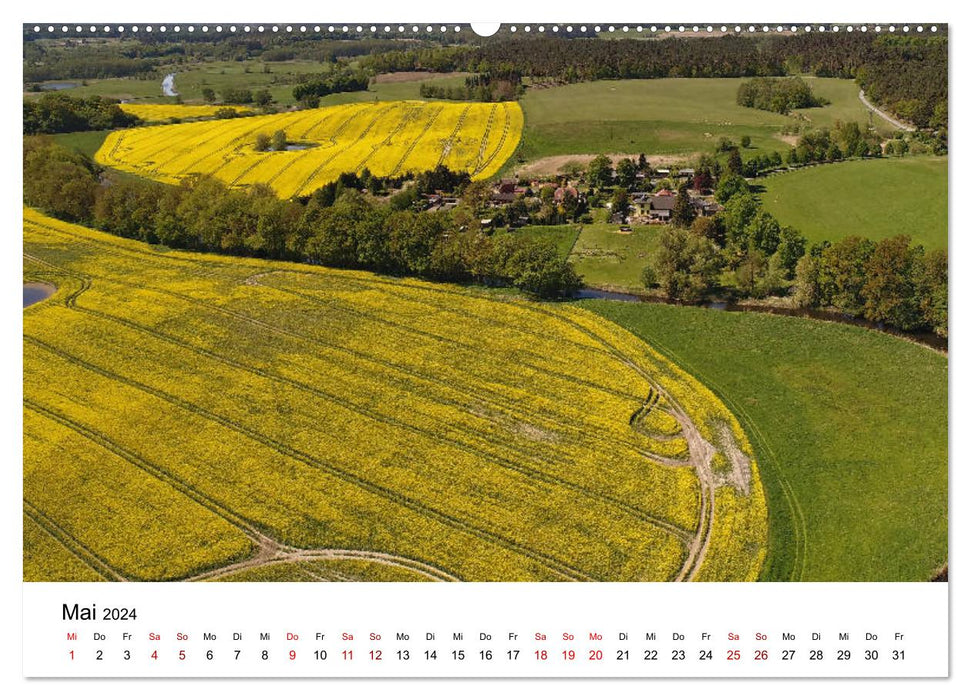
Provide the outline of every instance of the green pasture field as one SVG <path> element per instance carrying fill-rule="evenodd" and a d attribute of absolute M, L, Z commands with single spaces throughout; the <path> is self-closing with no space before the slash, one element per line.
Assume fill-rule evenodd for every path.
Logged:
<path fill-rule="evenodd" d="M 241 62 L 233 61 L 198 63 L 187 66 L 173 66 L 160 68 L 160 74 L 176 71 L 175 87 L 186 104 L 204 104 L 202 90 L 208 86 L 216 92 L 217 102 L 221 101 L 221 92 L 227 88 L 268 89 L 277 105 L 285 107 L 294 105 L 293 91 L 297 76 L 330 72 L 331 64 L 302 60 L 278 62 L 266 62 L 252 60 Z M 368 90 L 330 95 L 321 99 L 321 106 L 368 101 L 420 100 L 420 84 L 425 83 L 448 87 L 464 84 L 465 74 L 449 74 L 389 82 L 373 82 Z M 161 92 L 161 78 L 148 80 L 125 78 L 86 81 L 86 84 L 60 91 L 75 96 L 90 96 L 97 95 L 136 102 L 157 103 L 176 103 L 176 98 L 165 97 Z M 37 99 L 42 93 L 24 93 L 25 99 Z"/>
<path fill-rule="evenodd" d="M 51 137 L 56 143 L 68 149 L 75 150 L 93 159 L 94 155 L 101 146 L 104 140 L 111 131 L 105 130 L 100 131 L 73 132 L 53 135 Z"/>
<path fill-rule="evenodd" d="M 764 580 L 847 581 L 928 580 L 948 558 L 948 361 L 942 354 L 880 332 L 827 322 L 754 313 L 732 313 L 699 308 L 590 300 L 581 304 L 630 329 L 712 389 L 738 416 L 754 442 L 769 499 L 770 543 Z"/>
<path fill-rule="evenodd" d="M 870 114 L 858 99 L 859 88 L 853 80 L 810 77 L 814 90 L 832 103 L 824 107 L 800 110 L 798 118 L 736 105 L 736 94 L 742 79 L 673 78 L 669 79 L 602 81 L 528 90 L 522 101 L 526 124 L 519 157 L 526 161 L 553 155 L 609 153 L 639 153 L 689 157 L 702 152 L 711 152 L 722 136 L 738 143 L 743 135 L 751 136 L 752 144 L 742 155 L 747 159 L 759 153 L 787 152 L 796 138 L 780 134 L 784 126 L 830 126 L 838 120 L 871 123 L 882 134 L 889 134 L 892 128 L 880 118 Z"/>
<path fill-rule="evenodd" d="M 582 226 L 575 224 L 564 224 L 566 225 L 543 226 L 526 226 L 514 230 L 514 234 L 518 236 L 549 240 L 555 244 L 558 252 L 564 259 L 569 256 L 578 238 Z"/>
<path fill-rule="evenodd" d="M 660 236 L 667 226 L 659 225 L 633 225 L 630 233 L 620 232 L 618 224 L 597 223 L 583 226 L 569 257 L 578 273 L 583 275 L 585 284 L 592 287 L 620 291 L 646 291 L 640 279 L 642 271 L 657 248 Z"/>
<path fill-rule="evenodd" d="M 177 99 L 164 97 L 161 88 L 162 77 L 168 72 L 176 72 L 175 89 L 186 103 L 203 103 L 202 89 L 209 87 L 216 92 L 217 100 L 221 100 L 221 91 L 228 88 L 269 89 L 277 103 L 286 106 L 294 103 L 292 92 L 297 75 L 324 73 L 331 71 L 331 64 L 302 60 L 271 62 L 251 61 L 219 61 L 168 66 L 159 68 L 160 77 L 156 79 L 115 78 L 102 80 L 90 80 L 84 85 L 61 91 L 74 96 L 91 96 L 96 95 L 132 101 L 141 101 L 153 103 L 174 103 Z M 33 98 L 42 93 L 25 93 L 25 97 Z M 66 76 L 61 80 L 69 81 L 71 76 Z"/>
<path fill-rule="evenodd" d="M 815 166 L 769 177 L 757 181 L 764 189 L 760 196 L 766 209 L 782 223 L 796 228 L 812 242 L 827 240 L 833 241 L 854 235 L 877 240 L 905 233 L 928 249 L 948 248 L 947 157 L 911 157 L 858 160 Z"/>
<path fill-rule="evenodd" d="M 466 74 L 447 74 L 443 75 L 431 76 L 393 82 L 380 82 L 372 81 L 367 91 L 348 92 L 329 95 L 321 99 L 321 106 L 325 106 L 355 102 L 377 101 L 422 100 L 420 93 L 420 87 L 422 83 L 443 87 L 456 87 L 464 84 Z"/>
<path fill-rule="evenodd" d="M 820 127 L 831 126 L 837 121 L 849 122 L 854 121 L 872 127 L 882 136 L 887 136 L 896 131 L 896 127 L 865 107 L 859 98 L 860 87 L 855 81 L 847 79 L 801 76 L 810 85 L 814 94 L 827 99 L 831 103 L 823 107 L 798 110 L 794 113 L 806 119 L 812 127 Z"/>

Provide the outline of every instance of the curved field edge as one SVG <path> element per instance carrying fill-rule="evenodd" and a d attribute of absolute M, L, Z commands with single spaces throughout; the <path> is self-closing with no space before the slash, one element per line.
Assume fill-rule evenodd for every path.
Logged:
<path fill-rule="evenodd" d="M 430 335 L 454 333 L 484 343 L 482 348 L 450 344 L 459 365 L 479 355 L 500 358 L 503 344 L 521 338 L 500 371 L 474 364 L 468 371 L 492 372 L 488 385 L 469 384 L 478 393 L 505 376 L 507 392 L 526 381 L 539 381 L 545 392 L 507 397 L 526 411 L 515 423 L 493 426 L 507 447 L 527 444 L 538 453 L 561 448 L 548 442 L 551 428 L 589 437 L 591 452 L 578 442 L 580 461 L 563 457 L 546 465 L 566 478 L 534 470 L 526 474 L 515 461 L 490 463 L 532 490 L 538 477 L 550 495 L 573 488 L 573 501 L 594 507 L 568 516 L 585 538 L 610 536 L 620 556 L 638 566 L 613 571 L 656 571 L 677 579 L 754 579 L 765 554 L 766 513 L 759 475 L 747 437 L 722 403 L 695 380 L 622 328 L 580 308 L 486 297 L 461 288 L 301 265 L 165 251 L 54 220 L 25 208 L 25 271 L 32 278 L 57 282 L 58 292 L 48 301 L 25 310 L 25 394 L 35 436 L 69 429 L 108 452 L 129 478 L 187 498 L 173 513 L 205 512 L 251 543 L 249 560 L 230 549 L 203 571 L 196 552 L 190 578 L 205 578 L 221 567 L 227 574 L 257 565 L 325 558 L 365 557 L 445 579 L 456 576 L 473 580 L 548 579 L 548 561 L 565 561 L 556 578 L 582 575 L 573 558 L 574 538 L 556 538 L 558 515 L 546 537 L 481 540 L 492 526 L 488 521 L 454 532 L 458 519 L 436 515 L 445 506 L 474 512 L 494 507 L 470 494 L 468 506 L 430 495 L 438 512 L 406 498 L 379 519 L 400 522 L 407 512 L 433 518 L 424 525 L 395 533 L 329 534 L 313 525 L 321 514 L 284 489 L 264 491 L 260 499 L 277 494 L 291 505 L 268 509 L 241 502 L 221 480 L 237 478 L 232 470 L 206 474 L 243 456 L 259 470 L 287 455 L 287 474 L 327 467 L 299 433 L 279 432 L 308 407 L 335 400 L 325 390 L 283 374 L 271 361 L 280 352 L 286 366 L 305 364 L 315 377 L 332 375 L 354 387 L 355 375 L 317 365 L 335 338 L 306 335 L 308 314 L 317 314 L 321 327 L 367 317 L 367 330 L 405 325 L 407 344 L 396 341 L 385 358 L 380 336 L 367 347 L 390 380 L 405 370 L 401 350 Z M 83 543 L 82 552 L 100 553 L 111 578 L 147 575 L 117 550 L 118 533 L 92 533 L 78 518 L 58 517 L 54 496 L 43 511 Z M 501 417 L 495 400 L 490 413 L 447 410 L 433 436 L 455 447 L 488 449 L 486 426 Z M 288 420 L 253 423 L 243 414 L 221 419 L 237 394 L 246 406 L 269 390 L 287 405 Z M 684 525 L 663 525 L 685 540 L 678 555 L 647 520 L 635 531 L 631 517 L 653 502 Z M 604 465 L 614 442 L 656 451 L 627 475 L 621 462 Z M 163 431 L 207 435 L 206 444 L 167 444 L 161 431 L 155 434 L 149 451 L 142 432 L 130 430 L 131 421 Z M 418 419 L 427 406 L 404 403 L 400 415 L 384 427 L 426 435 Z M 664 504 L 648 484 L 663 478 L 682 485 L 680 504 Z M 551 332 L 559 346 L 546 358 L 527 349 Z M 633 489 L 619 502 L 604 478 L 628 481 Z M 154 563 L 177 578 L 183 544 L 170 552 L 175 561 Z M 210 468 L 186 472 L 203 446 Z M 552 410 L 576 424 L 557 427 L 542 416 Z M 226 445 L 251 444 L 254 455 L 225 453 Z M 398 392 L 395 386 L 370 385 L 367 393 Z M 340 488 L 368 485 L 351 473 Z M 78 406 L 71 395 L 91 396 L 91 405 Z M 269 331 L 281 347 L 260 346 Z M 219 376 L 232 381 L 231 393 L 216 382 Z M 549 547 L 538 560 L 529 548 L 535 546 Z M 421 538 L 441 531 L 438 546 Z M 473 380 L 458 374 L 448 379 L 462 385 Z M 123 523 L 131 505 L 115 509 Z M 42 499 L 45 490 L 31 486 L 30 494 Z M 370 518 L 362 502 L 356 518 Z M 284 324 L 289 309 L 296 323 L 284 328 Z M 225 316 L 233 322 L 221 327 L 214 319 Z M 190 358 L 194 372 L 181 375 Z M 568 474 L 580 465 L 587 474 Z"/>
<path fill-rule="evenodd" d="M 948 559 L 948 508 L 947 357 L 920 346 L 882 333 L 815 320 L 662 305 L 591 301 L 581 304 L 626 327 L 670 357 L 716 392 L 745 426 L 760 459 L 769 508 L 769 549 L 762 580 L 845 581 L 928 581 Z"/>
<path fill-rule="evenodd" d="M 783 224 L 794 226 L 813 243 L 827 240 L 831 242 L 850 236 L 858 236 L 878 240 L 905 233 L 928 250 L 948 248 L 948 158 L 939 156 L 908 156 L 901 158 L 866 159 L 823 164 L 769 176 L 754 181 L 765 190 L 760 195 L 765 208 Z"/>
<path fill-rule="evenodd" d="M 283 198 L 307 195 L 346 172 L 369 171 L 381 177 L 431 170 L 440 165 L 469 173 L 474 180 L 487 179 L 499 171 L 516 150 L 522 135 L 524 114 L 517 102 L 485 103 L 396 101 L 347 104 L 274 114 L 121 129 L 109 133 L 95 155 L 96 162 L 115 169 L 172 184 L 192 173 L 209 174 L 231 185 L 268 184 Z M 282 130 L 297 150 L 256 151 L 256 135 L 269 134 Z"/>

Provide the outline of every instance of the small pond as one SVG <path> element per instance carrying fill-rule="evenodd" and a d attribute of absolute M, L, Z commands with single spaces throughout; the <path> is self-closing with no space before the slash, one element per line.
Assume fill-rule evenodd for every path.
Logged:
<path fill-rule="evenodd" d="M 48 82 L 40 85 L 40 89 L 43 91 L 53 91 L 69 89 L 77 87 L 79 84 L 75 82 Z"/>
<path fill-rule="evenodd" d="M 33 305 L 50 297 L 56 291 L 56 287 L 46 283 L 32 282 L 23 284 L 23 308 Z"/>

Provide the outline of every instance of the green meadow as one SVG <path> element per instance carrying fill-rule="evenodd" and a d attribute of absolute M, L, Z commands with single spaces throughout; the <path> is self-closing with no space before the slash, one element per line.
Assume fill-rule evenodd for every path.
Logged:
<path fill-rule="evenodd" d="M 929 580 L 948 557 L 948 409 L 947 358 L 932 350 L 880 332 L 834 323 L 756 313 L 735 313 L 691 307 L 593 300 L 580 303 L 636 333 L 713 390 L 742 422 L 756 449 L 769 499 L 770 547 L 762 578 L 769 580 L 839 581 Z"/>
<path fill-rule="evenodd" d="M 630 232 L 621 232 L 617 224 L 597 223 L 583 226 L 570 255 L 570 259 L 579 273 L 583 275 L 585 284 L 591 287 L 621 291 L 645 291 L 641 278 L 642 271 L 657 248 L 661 232 L 667 227 L 659 225 L 633 225 Z"/>
<path fill-rule="evenodd" d="M 685 156 L 712 151 L 721 137 L 728 137 L 737 143 L 744 134 L 750 136 L 753 145 L 745 153 L 746 158 L 760 152 L 787 151 L 793 139 L 780 135 L 784 126 L 828 126 L 839 120 L 869 123 L 869 113 L 858 99 L 859 88 L 854 81 L 831 78 L 811 78 L 815 92 L 830 101 L 828 106 L 800 111 L 799 116 L 786 116 L 736 105 L 736 95 L 741 79 L 671 78 L 667 79 L 602 81 L 528 90 L 521 102 L 527 119 L 520 155 L 526 161 L 552 155 L 606 153 L 638 153 Z M 874 117 L 875 127 L 882 131 L 889 129 L 878 117 Z"/>
<path fill-rule="evenodd" d="M 880 239 L 905 234 L 928 249 L 947 248 L 948 227 L 947 188 L 948 161 L 946 157 L 904 157 L 849 161 L 816 166 L 773 176 L 758 181 L 764 188 L 761 197 L 765 208 L 782 223 L 796 227 L 812 242 L 827 240 L 834 241 L 851 235 Z"/>

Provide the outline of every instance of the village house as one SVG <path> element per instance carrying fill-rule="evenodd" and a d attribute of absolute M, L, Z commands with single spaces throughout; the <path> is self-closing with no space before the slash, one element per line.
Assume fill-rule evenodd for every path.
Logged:
<path fill-rule="evenodd" d="M 500 206 L 512 203 L 518 196 L 523 195 L 527 192 L 527 188 L 518 186 L 517 180 L 513 178 L 503 178 L 496 183 L 490 196 L 490 203 L 494 206 Z"/>
<path fill-rule="evenodd" d="M 575 187 L 567 185 L 568 186 L 561 186 L 556 189 L 554 193 L 553 199 L 555 203 L 559 204 L 563 202 L 567 194 L 572 195 L 573 199 L 579 201 L 580 197 L 578 190 Z"/>
<path fill-rule="evenodd" d="M 629 214 L 631 222 L 650 223 L 666 223 L 671 220 L 677 199 L 677 193 L 668 189 L 663 189 L 655 193 L 643 192 L 634 192 L 629 195 Z M 697 190 L 688 190 L 690 202 L 697 216 L 713 216 L 724 208 L 709 196 L 703 196 Z"/>
<path fill-rule="evenodd" d="M 649 217 L 651 220 L 664 223 L 669 222 L 672 216 L 677 197 L 676 193 L 666 189 L 663 189 L 651 196 L 650 202 Z"/>
<path fill-rule="evenodd" d="M 458 206 L 460 200 L 456 197 L 448 196 L 440 192 L 432 194 L 425 195 L 426 203 L 425 209 L 430 212 L 441 211 L 447 211 L 453 209 Z"/>

